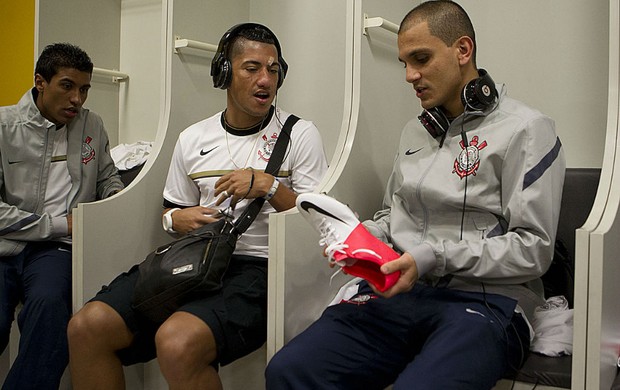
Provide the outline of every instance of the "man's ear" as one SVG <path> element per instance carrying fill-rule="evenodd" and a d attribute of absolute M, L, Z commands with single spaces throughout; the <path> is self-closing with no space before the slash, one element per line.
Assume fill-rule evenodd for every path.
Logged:
<path fill-rule="evenodd" d="M 35 74 L 35 80 L 34 78 L 35 84 L 36 89 L 37 87 L 38 92 L 42 92 L 44 90 L 45 86 L 46 82 L 47 83 L 43 76 L 42 77 L 39 73 Z"/>
<path fill-rule="evenodd" d="M 471 61 L 473 55 L 474 49 L 474 45 L 473 41 L 470 37 L 466 36 L 461 36 L 455 43 L 456 47 L 458 51 L 458 56 L 459 62 L 462 66 Z"/>

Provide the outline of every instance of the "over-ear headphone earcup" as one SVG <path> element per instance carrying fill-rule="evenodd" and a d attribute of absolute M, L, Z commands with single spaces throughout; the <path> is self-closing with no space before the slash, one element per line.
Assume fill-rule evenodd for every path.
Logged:
<path fill-rule="evenodd" d="M 212 76 L 213 82 L 213 86 L 216 88 L 220 88 L 225 89 L 225 84 L 226 76 L 224 72 L 224 63 L 227 61 L 225 55 L 225 35 L 221 40 L 215 55 L 211 63 L 210 75 Z"/>
<path fill-rule="evenodd" d="M 225 58 L 217 62 L 214 62 L 212 67 L 211 74 L 213 78 L 213 84 L 215 88 L 225 89 L 229 86 L 231 78 L 231 65 L 229 61 Z"/>
<path fill-rule="evenodd" d="M 441 109 L 437 107 L 434 107 L 427 110 L 424 110 L 418 118 L 423 126 L 429 133 L 434 139 L 445 134 L 450 126 L 450 122 Z"/>
<path fill-rule="evenodd" d="M 232 65 L 230 61 L 226 59 L 221 65 L 220 75 L 219 77 L 221 80 L 221 89 L 225 89 L 229 87 L 230 86 L 230 82 L 232 78 Z"/>
<path fill-rule="evenodd" d="M 498 96 L 495 84 L 491 77 L 485 69 L 479 69 L 479 77 L 470 81 L 464 88 L 462 92 L 461 99 L 466 111 L 482 111 L 492 104 Z"/>
<path fill-rule="evenodd" d="M 283 57 L 280 56 L 278 60 L 280 65 L 279 69 L 278 70 L 278 79 L 277 88 L 280 88 L 283 83 L 287 73 L 288 68 L 288 64 L 286 62 Z"/>

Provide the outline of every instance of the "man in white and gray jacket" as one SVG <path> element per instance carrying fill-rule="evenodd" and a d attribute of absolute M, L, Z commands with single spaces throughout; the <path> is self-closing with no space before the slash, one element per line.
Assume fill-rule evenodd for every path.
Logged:
<path fill-rule="evenodd" d="M 476 66 L 476 45 L 474 29 L 466 12 L 456 3 L 442 0 L 423 2 L 403 18 L 398 35 L 399 60 L 405 65 L 406 81 L 411 84 L 424 110 L 420 117 L 408 123 L 402 133 L 399 148 L 384 199 L 384 209 L 364 224 L 372 234 L 391 244 L 403 256 L 380 267 L 383 273 L 401 272 L 395 285 L 381 294 L 362 281 L 356 295 L 327 309 L 321 318 L 281 350 L 270 362 L 266 374 L 268 389 L 382 389 L 393 383 L 393 389 L 491 389 L 504 374 L 520 367 L 529 348 L 530 330 L 528 324 L 535 307 L 544 303 L 541 278 L 551 263 L 559 214 L 565 167 L 564 154 L 552 120 L 542 113 L 506 96 L 506 87 L 494 83 L 489 74 Z"/>
<path fill-rule="evenodd" d="M 93 65 L 87 54 L 78 47 L 68 44 L 54 44 L 46 47 L 38 59 L 35 70 L 35 86 L 24 95 L 16 105 L 0 108 L 0 352 L 6 348 L 17 305 L 23 303 L 17 319 L 21 335 L 18 355 L 7 376 L 2 389 L 57 389 L 68 360 L 66 329 L 72 311 L 71 298 L 71 262 L 72 210 L 78 203 L 89 202 L 108 197 L 124 188 L 109 152 L 108 136 L 100 116 L 82 107 L 88 95 Z"/>

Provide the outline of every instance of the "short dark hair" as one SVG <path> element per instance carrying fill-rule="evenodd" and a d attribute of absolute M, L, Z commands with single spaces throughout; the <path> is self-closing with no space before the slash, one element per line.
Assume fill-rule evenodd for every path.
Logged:
<path fill-rule="evenodd" d="M 399 33 L 408 29 L 413 25 L 426 21 L 432 35 L 442 40 L 447 46 L 451 46 L 458 39 L 463 36 L 468 36 L 474 42 L 473 62 L 475 65 L 476 51 L 476 41 L 474 28 L 470 18 L 464 9 L 458 4 L 450 0 L 434 0 L 424 2 L 412 9 L 404 18 L 400 25 Z"/>
<path fill-rule="evenodd" d="M 234 38 L 230 45 L 230 50 L 227 57 L 230 60 L 242 51 L 242 43 L 244 40 L 255 41 L 274 45 L 279 49 L 278 45 L 276 43 L 276 39 L 272 32 L 258 25 L 253 25 L 239 31 Z M 281 52 L 277 54 L 281 57 Z"/>
<path fill-rule="evenodd" d="M 81 49 L 77 46 L 67 43 L 55 43 L 45 47 L 37 61 L 35 69 L 35 75 L 40 74 L 47 82 L 51 81 L 52 77 L 57 74 L 60 68 L 71 68 L 92 74 L 93 64 L 89 56 Z"/>

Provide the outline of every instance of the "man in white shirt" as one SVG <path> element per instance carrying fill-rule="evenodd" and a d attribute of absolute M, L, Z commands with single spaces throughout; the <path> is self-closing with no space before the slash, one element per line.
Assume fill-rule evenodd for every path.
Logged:
<path fill-rule="evenodd" d="M 161 370 L 171 389 L 217 389 L 222 387 L 217 371 L 218 364 L 227 364 L 259 348 L 266 339 L 266 284 L 268 248 L 268 214 L 293 208 L 297 194 L 314 190 L 327 169 L 321 138 L 315 126 L 309 121 L 299 120 L 292 129 L 288 149 L 278 173 L 274 176 L 263 172 L 289 113 L 271 105 L 286 75 L 287 67 L 275 35 L 263 25 L 245 23 L 232 28 L 224 34 L 212 63 L 212 74 L 215 87 L 227 90 L 227 105 L 225 110 L 191 126 L 182 132 L 176 144 L 165 187 L 163 225 L 167 231 L 183 234 L 219 219 L 218 210 L 230 202 L 237 205 L 234 212 L 236 218 L 252 199 L 262 197 L 267 200 L 258 216 L 247 231 L 240 237 L 221 290 L 185 304 L 162 323 L 151 322 L 132 309 L 131 299 L 138 274 L 136 267 L 120 276 L 103 290 L 76 315 L 69 325 L 71 357 L 70 366 L 75 389 L 124 389 L 123 365 L 148 361 L 157 357 Z"/>

